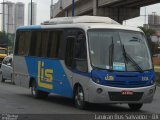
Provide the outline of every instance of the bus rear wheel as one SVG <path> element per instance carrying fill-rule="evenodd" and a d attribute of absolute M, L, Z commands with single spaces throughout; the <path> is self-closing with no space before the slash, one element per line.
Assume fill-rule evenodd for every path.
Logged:
<path fill-rule="evenodd" d="M 35 81 L 33 81 L 31 87 L 31 93 L 34 98 L 47 98 L 49 93 L 48 92 L 44 92 L 39 90 L 37 90 L 37 86 Z"/>
<path fill-rule="evenodd" d="M 129 106 L 131 110 L 140 110 L 143 105 L 142 103 L 132 103 L 127 105 Z"/>
<path fill-rule="evenodd" d="M 75 107 L 79 108 L 80 109 L 85 109 L 86 107 L 86 102 L 84 100 L 84 93 L 83 88 L 79 85 L 75 88 L 74 99 Z"/>

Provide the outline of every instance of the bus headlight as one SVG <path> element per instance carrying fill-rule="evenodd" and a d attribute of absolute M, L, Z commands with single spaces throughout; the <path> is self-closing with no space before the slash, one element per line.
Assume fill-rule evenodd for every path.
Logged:
<path fill-rule="evenodd" d="M 100 84 L 100 79 L 96 78 L 92 78 L 92 79 L 95 83 Z"/>
<path fill-rule="evenodd" d="M 150 82 L 152 86 L 155 82 L 156 81 L 152 79 Z"/>

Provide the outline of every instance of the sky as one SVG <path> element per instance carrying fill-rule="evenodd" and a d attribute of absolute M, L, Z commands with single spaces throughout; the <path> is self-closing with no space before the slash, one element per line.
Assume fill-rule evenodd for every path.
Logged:
<path fill-rule="evenodd" d="M 32 0 L 32 1 L 37 3 L 37 24 L 39 24 L 45 21 L 50 19 L 50 8 L 51 0 Z M 131 26 L 141 26 L 145 23 L 145 19 L 144 16 L 139 16 L 141 17 L 134 18 L 126 21 L 125 20 L 123 24 Z M 146 12 L 147 14 L 151 14 L 153 12 L 157 12 L 157 15 L 160 15 L 160 3 L 158 4 L 151 5 L 146 7 Z M 25 3 L 25 25 L 27 25 L 28 21 L 27 22 L 28 18 L 28 3 L 31 1 L 29 0 L 4 0 L 6 1 L 17 2 L 21 2 Z M 145 7 L 142 7 L 141 9 L 141 13 L 139 14 L 144 15 L 145 13 Z M 0 14 L 2 11 L 1 5 L 0 4 Z M 0 30 L 1 28 L 1 23 L 2 23 L 0 18 Z M 55 4 L 58 0 L 53 0 Z M 1 4 L 3 0 L 0 0 L 0 2 Z M 1 14 L 0 16 L 1 18 Z"/>

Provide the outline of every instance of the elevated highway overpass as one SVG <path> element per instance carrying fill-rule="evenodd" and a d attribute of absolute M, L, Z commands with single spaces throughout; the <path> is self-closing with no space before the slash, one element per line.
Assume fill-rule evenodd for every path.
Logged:
<path fill-rule="evenodd" d="M 107 16 L 121 23 L 124 21 L 122 20 L 132 19 L 130 18 L 138 17 L 140 14 L 140 7 L 141 7 L 153 4 L 160 3 L 160 0 L 75 0 L 75 16 L 86 15 L 106 16 Z M 72 16 L 72 0 L 59 0 L 56 4 L 51 7 L 51 18 L 57 17 Z"/>

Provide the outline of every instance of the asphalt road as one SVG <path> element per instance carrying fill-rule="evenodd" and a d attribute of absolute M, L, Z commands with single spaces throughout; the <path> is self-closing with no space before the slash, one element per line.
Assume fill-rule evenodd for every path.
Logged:
<path fill-rule="evenodd" d="M 6 83 L 0 83 L 0 113 L 4 113 L 23 114 L 81 114 L 100 113 L 104 113 L 108 112 L 113 113 L 111 112 L 117 113 L 121 112 L 126 113 L 131 112 L 128 106 L 123 104 L 111 105 L 100 105 L 98 104 L 90 105 L 88 110 L 81 110 L 77 109 L 74 107 L 71 99 L 66 98 L 54 95 L 51 94 L 47 99 L 38 99 L 32 98 L 31 94 L 29 89 L 24 88 L 14 85 L 13 85 L 8 82 Z M 145 104 L 139 112 L 142 113 L 160 113 L 159 98 L 160 100 L 160 89 L 158 86 L 157 89 L 156 94 L 155 94 L 153 103 L 149 104 Z"/>

